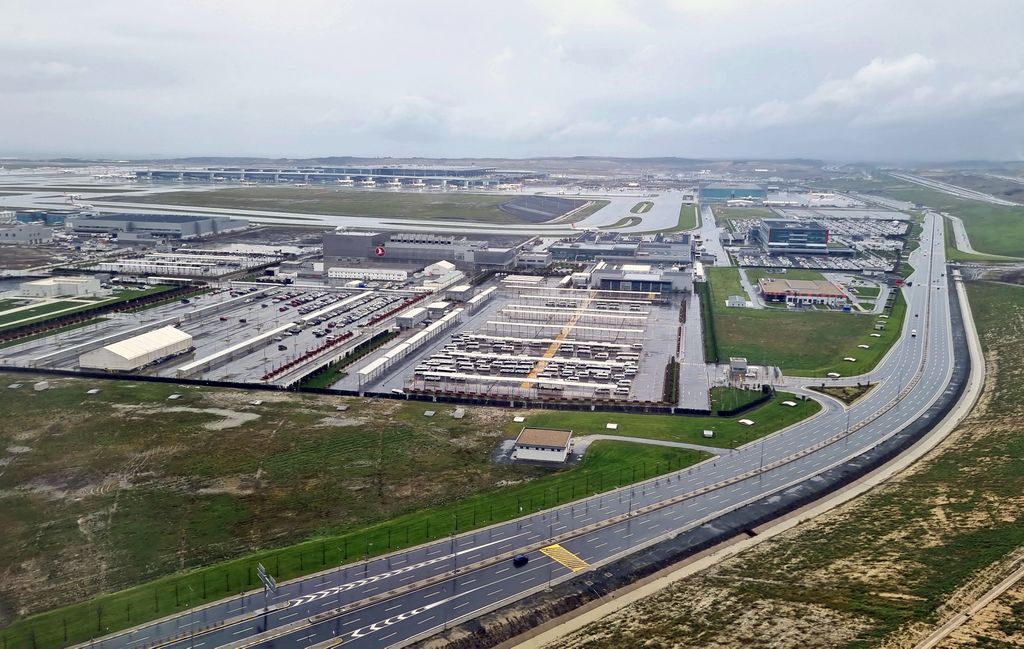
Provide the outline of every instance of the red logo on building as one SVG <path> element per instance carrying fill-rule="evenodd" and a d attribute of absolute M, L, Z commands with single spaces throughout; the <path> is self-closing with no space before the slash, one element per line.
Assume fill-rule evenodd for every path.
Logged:
<path fill-rule="evenodd" d="M 374 252 L 374 253 L 377 257 L 381 257 L 385 256 L 385 248 L 382 246 L 376 246 Z"/>

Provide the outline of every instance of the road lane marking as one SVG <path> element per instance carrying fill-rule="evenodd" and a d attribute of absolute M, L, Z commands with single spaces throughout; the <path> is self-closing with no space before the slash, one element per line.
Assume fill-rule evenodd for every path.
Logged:
<path fill-rule="evenodd" d="M 555 544 L 541 549 L 542 553 L 553 559 L 573 572 L 578 572 L 590 568 L 589 564 L 579 557 L 559 544 Z"/>

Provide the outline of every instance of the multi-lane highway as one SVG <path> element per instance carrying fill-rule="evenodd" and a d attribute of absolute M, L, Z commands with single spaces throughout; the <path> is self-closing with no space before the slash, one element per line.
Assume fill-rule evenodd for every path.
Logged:
<path fill-rule="evenodd" d="M 928 216 L 920 249 L 910 257 L 915 269 L 913 285 L 903 290 L 909 306 L 904 336 L 871 375 L 881 384 L 849 410 L 826 398 L 820 415 L 769 437 L 680 472 L 541 513 L 282 585 L 276 596 L 266 603 L 262 594 L 248 594 L 101 639 L 90 647 L 302 647 L 342 641 L 346 647 L 393 647 L 516 600 L 528 594 L 612 560 L 804 480 L 870 448 L 917 418 L 945 390 L 952 368 L 952 346 L 941 225 L 936 217 Z M 521 551 L 531 559 L 525 566 L 515 567 L 510 559 Z"/>

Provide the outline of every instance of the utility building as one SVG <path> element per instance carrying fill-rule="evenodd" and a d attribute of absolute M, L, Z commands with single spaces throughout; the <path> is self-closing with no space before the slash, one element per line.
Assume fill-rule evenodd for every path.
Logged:
<path fill-rule="evenodd" d="M 524 427 L 515 441 L 513 455 L 514 460 L 564 463 L 570 453 L 572 430 L 532 428 Z"/>

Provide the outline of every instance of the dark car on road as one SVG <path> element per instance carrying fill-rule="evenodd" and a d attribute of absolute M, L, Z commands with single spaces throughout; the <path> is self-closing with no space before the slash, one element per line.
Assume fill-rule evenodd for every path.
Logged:
<path fill-rule="evenodd" d="M 529 558 L 524 554 L 519 554 L 514 557 L 512 561 L 514 566 L 518 568 L 524 566 L 529 562 Z"/>

